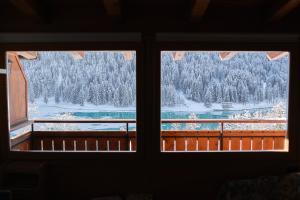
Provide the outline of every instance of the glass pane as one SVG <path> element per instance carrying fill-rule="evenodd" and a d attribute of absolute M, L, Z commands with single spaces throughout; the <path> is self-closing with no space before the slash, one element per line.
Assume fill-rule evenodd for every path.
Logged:
<path fill-rule="evenodd" d="M 9 91 L 11 131 L 11 150 L 66 151 L 136 151 L 136 51 L 37 51 L 15 51 L 6 53 L 11 72 L 8 77 Z M 24 107 L 24 112 L 19 110 Z"/>
<path fill-rule="evenodd" d="M 287 119 L 288 103 L 289 59 L 289 52 L 277 51 L 264 52 L 260 51 L 249 52 L 243 51 L 161 51 L 161 151 L 166 152 L 241 151 L 288 151 Z"/>

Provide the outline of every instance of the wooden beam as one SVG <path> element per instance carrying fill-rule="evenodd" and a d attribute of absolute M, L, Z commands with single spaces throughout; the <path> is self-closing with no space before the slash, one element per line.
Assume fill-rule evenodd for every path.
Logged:
<path fill-rule="evenodd" d="M 85 58 L 84 57 L 84 51 L 70 51 L 69 54 L 76 60 Z"/>
<path fill-rule="evenodd" d="M 131 51 L 124 51 L 123 54 L 125 60 L 132 60 L 133 58 L 133 52 Z"/>
<path fill-rule="evenodd" d="M 237 54 L 239 52 L 228 51 L 226 52 L 221 52 L 220 51 L 219 56 L 222 61 L 231 59 L 231 58 Z"/>
<path fill-rule="evenodd" d="M 26 15 L 31 16 L 38 16 L 38 13 L 36 9 L 36 2 L 33 0 L 10 0 L 11 3 L 19 10 Z"/>
<path fill-rule="evenodd" d="M 193 21 L 197 21 L 201 20 L 203 16 L 204 16 L 210 2 L 210 0 L 194 0 L 191 12 L 191 18 Z"/>
<path fill-rule="evenodd" d="M 173 60 L 177 61 L 175 60 L 180 60 L 184 57 L 185 53 L 185 51 L 174 51 L 176 52 L 172 52 L 172 53 Z"/>
<path fill-rule="evenodd" d="M 279 59 L 289 54 L 288 52 L 278 51 L 270 51 L 272 52 L 267 52 L 267 57 L 270 61 Z"/>
<path fill-rule="evenodd" d="M 35 51 L 19 51 L 18 50 L 17 55 L 22 57 L 26 59 L 33 60 L 31 59 L 36 59 L 37 57 L 37 52 Z"/>
<path fill-rule="evenodd" d="M 275 11 L 272 16 L 271 19 L 271 21 L 277 21 L 281 19 L 287 15 L 293 10 L 297 8 L 299 5 L 300 7 L 300 0 L 287 0 L 289 1 L 285 1 L 287 2 L 281 6 L 276 10 Z"/>
<path fill-rule="evenodd" d="M 107 15 L 115 17 L 118 16 L 122 15 L 121 14 L 121 9 L 120 0 L 102 0 Z"/>

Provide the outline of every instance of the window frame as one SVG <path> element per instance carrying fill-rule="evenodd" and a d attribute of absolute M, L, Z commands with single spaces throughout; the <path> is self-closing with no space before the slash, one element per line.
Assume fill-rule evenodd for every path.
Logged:
<path fill-rule="evenodd" d="M 0 118 L 4 122 L 0 127 L 1 132 L 6 133 L 1 135 L 0 138 L 3 138 L 1 142 L 3 158 L 4 157 L 8 159 L 35 160 L 44 160 L 61 159 L 65 160 L 74 159 L 89 159 L 93 158 L 110 159 L 134 159 L 143 155 L 142 137 L 141 136 L 144 131 L 143 123 L 141 123 L 142 107 L 142 96 L 141 94 L 144 82 L 141 77 L 142 71 L 142 47 L 139 34 L 131 35 L 128 42 L 123 38 L 114 40 L 115 36 L 110 37 L 99 35 L 93 35 L 93 40 L 89 41 L 79 42 L 82 40 L 74 40 L 70 41 L 63 39 L 66 37 L 70 37 L 70 34 L 58 36 L 67 42 L 53 42 L 46 36 L 41 35 L 41 39 L 37 41 L 22 42 L 24 43 L 16 42 L 0 43 L 0 53 L 1 57 L 0 60 L 3 66 L 6 68 L 6 51 L 74 51 L 78 50 L 105 51 L 118 51 L 127 50 L 136 52 L 136 122 L 136 152 L 106 152 L 102 151 L 96 152 L 91 151 L 85 152 L 82 151 L 74 152 L 67 151 L 63 152 L 58 152 L 26 151 L 14 151 L 10 149 L 10 141 L 8 121 L 9 121 L 8 100 L 7 75 L 1 75 L 0 79 L 2 92 L 1 99 L 3 101 L 2 108 L 7 112 L 3 112 Z M 85 39 L 88 38 L 83 35 L 81 38 Z M 30 34 L 25 36 L 30 38 Z M 22 35 L 15 37 L 18 38 L 22 36 Z M 49 39 L 52 42 L 48 42 Z"/>
<path fill-rule="evenodd" d="M 7 123 L 0 123 L 0 145 L 1 151 L 0 158 L 3 160 L 50 160 L 55 161 L 88 160 L 101 159 L 99 160 L 112 161 L 117 159 L 126 160 L 144 160 L 170 162 L 181 163 L 181 159 L 192 162 L 197 161 L 205 163 L 206 167 L 210 163 L 219 163 L 223 161 L 233 161 L 237 163 L 250 163 L 253 161 L 287 161 L 286 166 L 295 164 L 299 159 L 297 156 L 300 150 L 300 135 L 295 133 L 300 129 L 300 124 L 297 124 L 297 113 L 300 113 L 300 107 L 295 106 L 297 102 L 300 102 L 300 92 L 297 86 L 297 80 L 300 79 L 300 70 L 296 66 L 300 64 L 300 52 L 299 39 L 298 35 L 254 34 L 201 34 L 193 33 L 189 34 L 173 33 L 143 34 L 142 40 L 139 33 L 138 39 L 128 33 L 112 34 L 108 33 L 102 34 L 92 34 L 91 38 L 88 34 L 77 34 L 68 33 L 64 34 L 0 34 L 0 68 L 5 70 L 6 65 L 5 52 L 16 50 L 120 50 L 136 50 L 137 60 L 137 125 L 139 129 L 137 136 L 137 150 L 135 153 L 129 152 L 115 153 L 103 152 L 17 152 L 10 151 L 9 145 L 8 124 L 6 75 L 0 74 L 0 104 L 2 107 L 0 116 L 0 120 Z M 160 52 L 166 50 L 232 50 L 257 50 L 258 45 L 261 49 L 258 50 L 277 50 L 290 52 L 289 95 L 289 109 L 288 118 L 289 122 L 288 131 L 290 141 L 289 148 L 289 152 L 207 152 L 168 153 L 160 151 Z"/>
<path fill-rule="evenodd" d="M 161 33 L 157 35 L 156 54 L 157 64 L 155 72 L 155 76 L 159 77 L 159 81 L 155 84 L 155 94 L 152 95 L 159 97 L 159 98 L 153 100 L 155 101 L 155 133 L 156 148 L 159 148 L 158 156 L 163 159 L 198 159 L 227 160 L 243 160 L 247 161 L 252 160 L 272 160 L 276 159 L 281 160 L 297 160 L 297 155 L 299 151 L 299 146 L 300 136 L 296 134 L 300 127 L 296 121 L 297 118 L 296 113 L 300 111 L 299 107 L 295 106 L 297 101 L 299 102 L 299 90 L 297 90 L 297 78 L 299 81 L 299 70 L 296 66 L 300 64 L 298 40 L 297 37 L 293 35 L 289 36 L 271 35 L 266 34 L 262 35 L 244 35 L 232 34 L 224 35 L 178 34 Z M 288 152 L 274 151 L 268 151 L 256 152 L 246 151 L 240 152 L 236 151 L 192 152 L 162 152 L 160 148 L 161 110 L 161 51 L 188 51 L 194 51 L 275 51 L 287 51 L 290 53 L 289 80 L 288 109 L 288 126 L 289 150 Z"/>

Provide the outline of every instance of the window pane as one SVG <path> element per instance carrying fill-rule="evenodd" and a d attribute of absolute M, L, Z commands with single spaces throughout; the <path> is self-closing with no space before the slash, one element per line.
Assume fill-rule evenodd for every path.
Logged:
<path fill-rule="evenodd" d="M 237 51 L 232 52 L 228 51 L 161 51 L 161 152 L 196 151 L 288 151 L 287 119 L 288 103 L 289 59 L 289 52 L 273 51 L 268 52 L 258 51 L 253 52 Z"/>
<path fill-rule="evenodd" d="M 11 140 L 11 150 L 19 150 L 60 151 L 135 151 L 136 147 L 136 51 L 37 51 L 15 51 L 7 53 L 7 61 L 10 73 L 8 77 L 9 89 Z"/>

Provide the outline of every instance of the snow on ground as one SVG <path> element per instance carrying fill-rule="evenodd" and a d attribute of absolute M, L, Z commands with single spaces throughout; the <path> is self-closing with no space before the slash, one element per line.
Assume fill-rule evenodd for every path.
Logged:
<path fill-rule="evenodd" d="M 204 105 L 204 103 L 199 103 L 189 100 L 185 99 L 184 102 L 185 102 L 183 105 L 179 105 L 174 107 L 162 107 L 162 111 L 174 111 L 199 112 L 209 112 L 220 111 L 225 110 L 222 108 L 222 104 L 218 103 L 212 103 L 211 107 L 209 108 Z M 244 104 L 234 103 L 232 104 L 232 108 L 226 110 L 233 111 L 237 111 L 253 109 L 270 108 L 274 106 L 275 105 L 267 102 L 262 102 L 260 103 L 254 103 Z"/>

